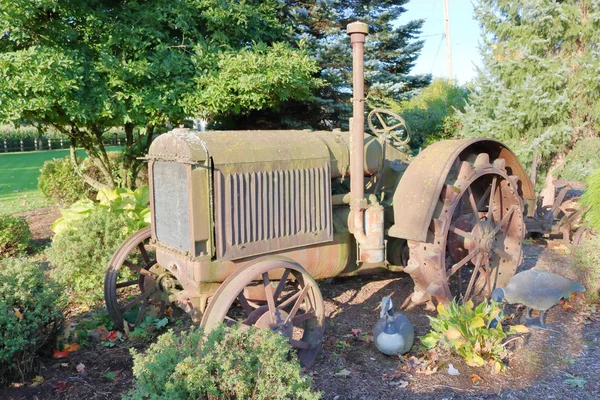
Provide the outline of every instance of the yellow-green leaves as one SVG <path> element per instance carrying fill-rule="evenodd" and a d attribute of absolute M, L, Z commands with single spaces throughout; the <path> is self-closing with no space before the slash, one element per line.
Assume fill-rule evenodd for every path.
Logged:
<path fill-rule="evenodd" d="M 95 210 L 99 208 L 103 208 L 108 210 L 116 215 L 120 215 L 124 214 L 129 220 L 134 221 L 134 229 L 136 230 L 149 225 L 151 220 L 148 206 L 149 200 L 149 191 L 148 186 L 143 186 L 133 191 L 129 189 L 120 188 L 113 190 L 103 189 L 98 192 L 97 199 L 97 203 L 87 199 L 78 201 L 68 208 L 60 210 L 62 216 L 54 222 L 51 228 L 55 233 L 59 234 L 70 226 L 76 221 L 86 218 Z"/>
<path fill-rule="evenodd" d="M 502 344 L 507 335 L 504 331 L 501 323 L 504 317 L 502 312 L 497 303 L 485 300 L 477 306 L 470 300 L 460 306 L 455 300 L 447 306 L 439 304 L 437 308 L 438 317 L 429 317 L 432 331 L 421 338 L 421 343 L 427 350 L 437 346 L 449 350 L 465 359 L 467 365 L 480 367 L 489 364 L 494 373 L 503 371 L 505 367 L 502 361 L 508 354 Z M 528 332 L 527 328 L 520 324 L 509 329 L 508 334 L 523 333 Z M 490 326 L 495 318 L 497 323 L 492 327 Z"/>

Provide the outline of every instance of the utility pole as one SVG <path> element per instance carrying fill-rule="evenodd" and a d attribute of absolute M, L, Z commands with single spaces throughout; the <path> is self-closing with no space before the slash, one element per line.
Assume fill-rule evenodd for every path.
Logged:
<path fill-rule="evenodd" d="M 450 29 L 448 0 L 443 0 L 444 10 L 444 20 L 445 28 L 446 50 L 446 69 L 447 77 L 450 81 L 453 77 L 452 72 L 452 65 L 451 44 Z"/>

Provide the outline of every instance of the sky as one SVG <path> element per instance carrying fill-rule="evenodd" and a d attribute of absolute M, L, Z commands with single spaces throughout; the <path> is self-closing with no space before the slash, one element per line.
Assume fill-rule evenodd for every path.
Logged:
<path fill-rule="evenodd" d="M 424 19 L 421 38 L 425 41 L 422 51 L 411 74 L 431 73 L 435 77 L 446 77 L 446 49 L 444 35 L 444 13 L 443 0 L 412 0 L 404 6 L 407 10 L 399 19 L 400 24 L 406 23 L 411 20 Z M 474 64 L 481 66 L 480 56 L 477 48 L 480 35 L 480 27 L 473 17 L 473 11 L 472 0 L 448 0 L 450 13 L 450 29 L 452 60 L 452 76 L 462 84 L 472 79 L 475 75 Z"/>

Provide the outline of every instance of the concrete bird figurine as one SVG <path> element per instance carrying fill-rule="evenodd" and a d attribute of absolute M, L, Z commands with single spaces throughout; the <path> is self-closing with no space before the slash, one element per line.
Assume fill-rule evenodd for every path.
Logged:
<path fill-rule="evenodd" d="M 556 304 L 561 298 L 565 298 L 576 292 L 585 292 L 585 287 L 580 283 L 549 272 L 537 270 L 527 270 L 513 276 L 507 285 L 503 288 L 497 288 L 493 291 L 491 296 L 492 300 L 499 302 L 504 301 L 510 304 L 518 303 L 526 306 L 525 323 L 532 323 L 531 310 L 539 310 L 540 314 L 539 319 L 539 323 L 541 327 L 545 327 L 545 318 L 547 310 Z"/>
<path fill-rule="evenodd" d="M 378 350 L 387 355 L 396 355 L 405 353 L 409 351 L 413 344 L 414 338 L 414 328 L 406 316 L 402 314 L 395 314 L 392 309 L 393 304 L 391 298 L 387 297 L 383 297 L 381 305 L 381 309 L 380 318 L 374 328 L 374 341 Z"/>

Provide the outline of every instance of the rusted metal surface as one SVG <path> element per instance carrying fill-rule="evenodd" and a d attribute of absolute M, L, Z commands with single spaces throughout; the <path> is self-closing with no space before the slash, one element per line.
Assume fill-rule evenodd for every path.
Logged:
<path fill-rule="evenodd" d="M 162 310 L 168 301 L 187 311 L 195 321 L 201 320 L 208 329 L 228 316 L 250 325 L 277 330 L 289 338 L 306 364 L 312 362 L 323 342 L 323 300 L 314 279 L 373 273 L 385 268 L 408 271 L 415 283 L 415 292 L 408 298 L 413 302 L 447 302 L 454 296 L 465 299 L 487 294 L 497 285 L 502 286 L 512 276 L 521 259 L 524 210 L 520 195 L 526 199 L 525 215 L 533 216 L 534 189 L 514 154 L 500 142 L 484 139 L 440 142 L 429 147 L 409 165 L 409 156 L 399 147 L 404 137 L 389 138 L 392 130 L 401 127 L 386 123 L 387 110 L 378 110 L 374 115 L 383 125 L 383 133 L 376 138 L 364 133 L 363 47 L 369 27 L 358 22 L 348 26 L 353 49 L 353 118 L 350 132 L 262 131 L 219 131 L 199 132 L 179 128 L 156 138 L 148 152 L 152 226 L 133 236 L 116 252 L 106 276 L 105 293 L 110 314 L 118 327 L 127 311 L 138 306 L 140 311 L 130 324 L 135 325 L 153 301 Z M 128 267 L 137 274 L 134 281 L 119 282 L 119 271 Z M 402 266 L 389 266 L 385 259 L 387 238 L 389 257 Z M 142 261 L 129 262 L 138 250 Z M 127 293 L 135 289 L 134 297 L 127 301 Z M 229 313 L 243 310 L 244 316 Z"/>
<path fill-rule="evenodd" d="M 410 274 L 415 283 L 415 291 L 408 300 L 417 303 L 427 302 L 433 300 L 447 304 L 454 296 L 464 301 L 474 297 L 489 296 L 494 287 L 505 285 L 515 272 L 522 259 L 521 243 L 525 233 L 522 202 L 518 193 L 518 178 L 508 174 L 504 159 L 496 159 L 491 162 L 488 153 L 481 153 L 469 160 L 454 163 L 445 180 L 426 233 L 426 239 L 422 241 L 409 240 L 410 260 L 404 271 Z"/>
<path fill-rule="evenodd" d="M 440 141 L 428 147 L 411 162 L 403 176 L 394 194 L 394 210 L 395 220 L 394 225 L 389 232 L 390 236 L 423 242 L 427 239 L 427 233 L 434 211 L 439 203 L 439 198 L 452 167 L 461 162 L 477 154 L 479 149 L 485 149 L 491 159 L 504 159 L 506 170 L 520 181 L 516 183 L 518 194 L 531 201 L 535 198 L 535 193 L 527 175 L 513 153 L 501 143 L 490 139 L 466 139 L 458 140 Z"/>
<path fill-rule="evenodd" d="M 291 345 L 297 349 L 299 359 L 303 365 L 309 366 L 314 362 L 323 342 L 324 305 L 321 293 L 316 282 L 302 266 L 292 260 L 281 257 L 267 257 L 255 261 L 233 272 L 216 292 L 207 309 L 201 323 L 209 332 L 217 323 L 238 321 L 248 325 L 253 325 L 278 332 L 289 339 Z M 261 295 L 250 298 L 245 290 L 249 286 L 262 289 Z M 228 315 L 235 301 L 241 305 L 241 314 L 238 307 L 234 314 Z"/>

